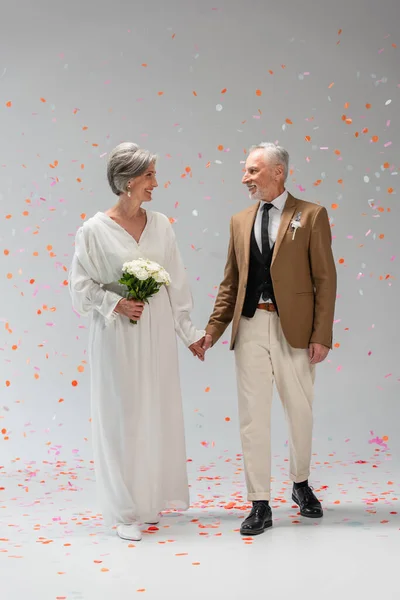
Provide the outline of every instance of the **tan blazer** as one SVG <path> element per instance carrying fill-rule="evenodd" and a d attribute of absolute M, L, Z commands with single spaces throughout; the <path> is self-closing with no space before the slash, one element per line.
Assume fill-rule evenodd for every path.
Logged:
<path fill-rule="evenodd" d="M 336 270 L 331 247 L 331 229 L 326 209 L 316 204 L 297 199 L 289 194 L 283 210 L 272 259 L 271 273 L 282 329 L 289 344 L 295 348 L 307 348 L 311 342 L 319 343 L 331 348 L 336 289 Z M 212 336 L 213 344 L 219 339 L 233 319 L 230 350 L 233 350 L 245 297 L 249 266 L 251 233 L 259 206 L 258 203 L 233 216 L 230 223 L 230 239 L 224 275 L 206 331 Z M 291 223 L 300 214 L 301 227 L 297 228 L 294 238 Z"/>

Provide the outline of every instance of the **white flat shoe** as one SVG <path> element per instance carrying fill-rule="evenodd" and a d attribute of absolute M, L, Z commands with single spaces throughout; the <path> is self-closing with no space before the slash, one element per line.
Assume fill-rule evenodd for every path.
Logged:
<path fill-rule="evenodd" d="M 117 526 L 117 534 L 121 539 L 135 541 L 139 541 L 143 538 L 139 527 L 135 524 L 121 524 Z"/>

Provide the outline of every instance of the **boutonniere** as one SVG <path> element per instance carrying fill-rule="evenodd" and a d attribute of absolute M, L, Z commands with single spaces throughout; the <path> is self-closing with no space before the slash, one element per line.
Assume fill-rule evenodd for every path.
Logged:
<path fill-rule="evenodd" d="M 292 239 L 293 240 L 294 240 L 297 229 L 301 227 L 302 226 L 300 221 L 301 217 L 301 212 L 302 211 L 298 212 L 296 216 L 291 222 L 291 228 L 293 232 Z"/>

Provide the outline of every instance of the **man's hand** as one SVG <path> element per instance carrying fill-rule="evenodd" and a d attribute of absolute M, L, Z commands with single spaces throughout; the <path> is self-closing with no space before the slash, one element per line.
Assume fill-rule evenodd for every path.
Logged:
<path fill-rule="evenodd" d="M 212 345 L 212 337 L 210 334 L 206 334 L 202 339 L 202 347 L 205 353 Z"/>
<path fill-rule="evenodd" d="M 316 343 L 311 343 L 309 346 L 309 356 L 311 364 L 316 364 L 324 361 L 328 354 L 330 349 L 322 344 Z"/>

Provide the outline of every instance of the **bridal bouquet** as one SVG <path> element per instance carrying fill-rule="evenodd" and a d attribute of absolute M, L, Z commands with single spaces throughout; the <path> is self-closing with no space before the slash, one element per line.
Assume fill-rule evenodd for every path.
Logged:
<path fill-rule="evenodd" d="M 148 299 L 158 292 L 162 285 L 169 285 L 171 282 L 170 276 L 162 266 L 155 262 L 142 258 L 124 263 L 122 269 L 123 274 L 118 283 L 125 285 L 128 289 L 128 294 L 127 298 L 148 303 Z M 137 321 L 130 319 L 131 324 L 137 324 Z"/>

